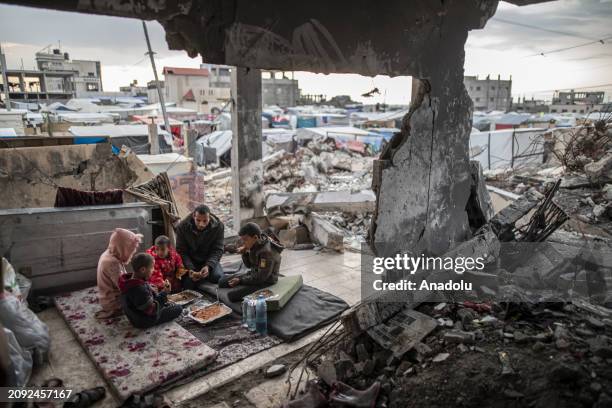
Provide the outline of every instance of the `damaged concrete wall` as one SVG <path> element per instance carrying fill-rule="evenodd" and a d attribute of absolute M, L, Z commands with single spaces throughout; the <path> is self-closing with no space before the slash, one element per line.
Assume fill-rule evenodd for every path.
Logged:
<path fill-rule="evenodd" d="M 75 145 L 6 149 L 0 149 L 0 189 L 3 193 L 0 202 L 0 209 L 54 207 L 57 186 L 93 191 L 100 191 L 125 187 L 147 181 L 152 175 L 133 154 L 121 158 L 112 154 L 111 145 L 106 143 L 91 145 Z"/>
<path fill-rule="evenodd" d="M 470 232 L 466 206 L 470 193 L 469 141 L 471 121 L 472 104 L 463 84 L 464 45 L 468 34 L 468 22 L 478 18 L 485 18 L 491 10 L 483 9 L 471 9 L 454 2 L 445 2 L 444 20 L 436 28 L 442 40 L 436 55 L 420 60 L 417 75 L 422 80 L 410 110 L 403 121 L 402 132 L 394 137 L 376 164 L 373 179 L 373 187 L 377 195 L 377 208 L 370 233 L 370 240 L 376 253 L 380 255 L 389 255 L 398 252 L 426 253 L 439 255 L 470 237 Z M 492 2 L 487 5 L 494 10 L 497 5 Z"/>
<path fill-rule="evenodd" d="M 496 10 L 497 1 L 479 0 L 391 0 L 384 2 L 338 0 L 332 3 L 261 1 L 181 0 L 176 2 L 97 0 L 87 2 L 62 0 L 51 6 L 55 8 L 158 20 L 164 26 L 170 48 L 187 50 L 190 56 L 201 54 L 206 62 L 257 68 L 325 72 L 346 72 L 364 74 L 411 75 L 424 81 L 419 98 L 405 119 L 402 132 L 382 155 L 373 183 L 378 203 L 371 235 L 372 241 L 391 243 L 389 247 L 373 246 L 379 254 L 409 251 L 441 254 L 470 236 L 466 205 L 470 191 L 468 152 L 472 105 L 463 85 L 464 46 L 469 30 L 483 27 Z M 31 1 L 24 3 L 41 6 L 39 2 Z"/>

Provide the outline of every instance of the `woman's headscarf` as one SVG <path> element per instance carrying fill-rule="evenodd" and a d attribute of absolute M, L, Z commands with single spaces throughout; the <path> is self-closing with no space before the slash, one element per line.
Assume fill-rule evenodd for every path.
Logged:
<path fill-rule="evenodd" d="M 143 234 L 136 234 L 128 230 L 120 228 L 116 228 L 110 238 L 109 246 L 108 247 L 109 253 L 125 264 L 129 263 L 132 257 L 136 251 L 143 238 Z"/>

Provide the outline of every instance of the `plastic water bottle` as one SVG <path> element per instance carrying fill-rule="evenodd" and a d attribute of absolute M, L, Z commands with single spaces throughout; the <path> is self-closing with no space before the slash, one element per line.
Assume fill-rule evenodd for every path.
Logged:
<path fill-rule="evenodd" d="M 248 327 L 248 300 L 249 299 L 245 298 L 242 303 L 242 326 L 244 327 Z"/>
<path fill-rule="evenodd" d="M 256 331 L 261 335 L 267 335 L 267 310 L 265 298 L 263 294 L 259 294 L 256 305 Z"/>
<path fill-rule="evenodd" d="M 248 307 L 247 308 L 247 326 L 250 332 L 251 331 L 255 331 L 256 330 L 256 326 L 255 319 L 256 321 L 255 305 L 255 301 L 251 299 L 250 298 L 247 302 Z"/>

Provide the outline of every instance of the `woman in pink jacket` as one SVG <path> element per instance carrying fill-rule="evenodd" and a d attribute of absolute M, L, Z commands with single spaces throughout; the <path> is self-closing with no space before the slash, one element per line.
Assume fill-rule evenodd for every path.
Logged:
<path fill-rule="evenodd" d="M 141 242 L 143 237 L 141 234 L 136 234 L 126 229 L 116 228 L 111 236 L 108 248 L 101 256 L 98 263 L 97 272 L 97 277 L 98 297 L 102 310 L 96 313 L 96 317 L 101 319 L 108 318 L 122 314 L 122 309 L 120 301 L 120 297 L 121 293 L 118 286 L 119 276 L 126 273 L 125 265 L 129 263 Z"/>

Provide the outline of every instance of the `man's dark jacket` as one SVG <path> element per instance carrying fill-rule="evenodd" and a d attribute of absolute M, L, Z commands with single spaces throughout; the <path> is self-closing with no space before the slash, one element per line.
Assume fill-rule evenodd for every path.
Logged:
<path fill-rule="evenodd" d="M 182 257 L 184 265 L 187 269 L 198 271 L 206 265 L 212 270 L 219 264 L 224 248 L 224 224 L 214 215 L 210 213 L 210 221 L 206 228 L 201 231 L 197 230 L 191 213 L 179 223 L 175 230 L 177 238 L 176 250 Z"/>
<path fill-rule="evenodd" d="M 243 261 L 246 267 L 250 268 L 250 271 L 240 277 L 240 283 L 244 285 L 260 285 L 264 284 L 271 285 L 277 283 L 281 262 L 281 253 L 284 248 L 281 244 L 267 236 L 262 234 L 258 240 L 250 250 L 242 254 Z"/>

